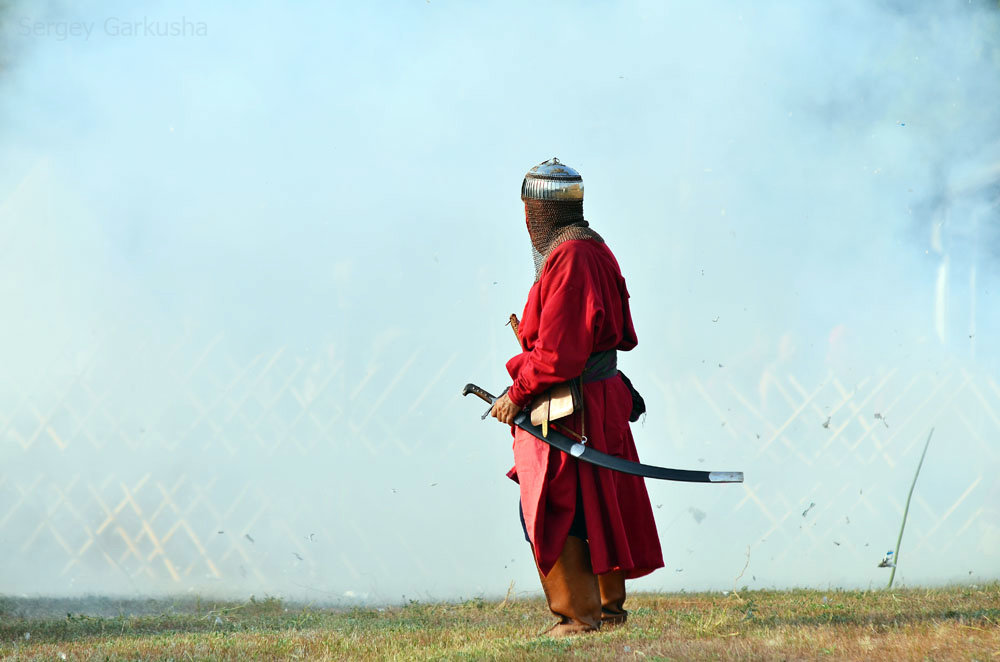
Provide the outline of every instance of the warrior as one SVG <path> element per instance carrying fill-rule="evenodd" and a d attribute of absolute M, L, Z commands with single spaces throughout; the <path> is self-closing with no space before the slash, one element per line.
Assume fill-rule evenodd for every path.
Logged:
<path fill-rule="evenodd" d="M 632 388 L 617 369 L 617 352 L 633 350 L 637 343 L 625 281 L 613 252 L 583 217 L 583 180 L 578 172 L 553 158 L 532 168 L 522 181 L 521 195 L 535 263 L 535 277 L 517 331 L 521 352 L 506 363 L 513 385 L 494 403 L 490 414 L 502 423 L 512 424 L 518 413 L 569 383 L 577 393 L 569 415 L 553 423 L 562 432 L 599 451 L 635 462 L 639 461 L 629 424 L 634 402 Z M 560 637 L 625 623 L 625 580 L 643 576 L 664 565 L 650 501 L 642 478 L 584 463 L 518 428 L 513 428 L 514 467 L 507 475 L 519 484 L 522 529 L 531 547 L 549 609 L 560 619 L 547 633 Z"/>

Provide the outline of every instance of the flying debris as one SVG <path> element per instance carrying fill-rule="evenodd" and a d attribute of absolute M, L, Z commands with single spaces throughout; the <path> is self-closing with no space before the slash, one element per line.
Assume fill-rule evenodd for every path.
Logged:
<path fill-rule="evenodd" d="M 828 416 L 826 420 L 822 425 L 822 427 L 828 429 L 830 425 L 832 417 Z"/>
<path fill-rule="evenodd" d="M 802 512 L 802 517 L 806 517 L 807 515 L 810 511 L 816 504 L 812 501 L 809 506 Z"/>
<path fill-rule="evenodd" d="M 893 550 L 888 550 L 883 558 L 877 567 L 883 568 L 888 567 L 894 568 L 895 564 L 893 556 L 894 554 Z"/>
<path fill-rule="evenodd" d="M 245 537 L 252 545 L 255 542 L 253 538 L 249 535 L 251 534 L 245 534 L 244 538 Z"/>
<path fill-rule="evenodd" d="M 304 561 L 303 557 L 299 554 L 297 552 L 293 552 L 293 555 L 300 561 Z"/>
<path fill-rule="evenodd" d="M 874 417 L 877 420 L 881 420 L 884 424 L 886 428 L 890 427 L 885 416 L 879 412 L 875 412 Z"/>

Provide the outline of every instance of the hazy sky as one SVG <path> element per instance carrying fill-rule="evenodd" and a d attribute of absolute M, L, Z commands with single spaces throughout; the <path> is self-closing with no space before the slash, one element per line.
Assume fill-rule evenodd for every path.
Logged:
<path fill-rule="evenodd" d="M 502 323 L 521 308 L 534 275 L 518 192 L 524 171 L 554 155 L 583 173 L 586 216 L 616 252 L 628 281 L 640 345 L 620 361 L 651 405 L 636 441 L 645 462 L 747 472 L 745 486 L 650 485 L 668 567 L 636 585 L 664 589 L 729 588 L 752 550 L 741 585 L 879 585 L 887 576 L 874 566 L 894 540 L 903 500 L 929 426 L 936 427 L 899 569 L 904 580 L 928 582 L 997 575 L 1000 531 L 995 482 L 1000 403 L 998 338 L 1000 129 L 992 100 L 1000 97 L 1000 14 L 994 2 L 696 3 L 458 2 L 413 0 L 393 3 L 74 3 L 3 3 L 0 58 L 0 505 L 1 592 L 269 592 L 335 599 L 449 598 L 538 588 L 517 520 L 517 490 L 503 475 L 512 460 L 506 430 L 477 420 L 484 407 L 457 396 L 468 380 L 499 392 L 515 342 Z"/>

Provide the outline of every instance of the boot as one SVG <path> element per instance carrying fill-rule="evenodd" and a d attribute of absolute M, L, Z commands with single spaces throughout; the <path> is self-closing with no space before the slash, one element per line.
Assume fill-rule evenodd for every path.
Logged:
<path fill-rule="evenodd" d="M 618 570 L 598 576 L 602 609 L 601 620 L 604 627 L 619 625 L 626 622 L 628 612 L 622 608 L 626 597 L 624 571 Z"/>
<path fill-rule="evenodd" d="M 542 585 L 550 610 L 561 620 L 545 633 L 553 637 L 560 637 L 598 630 L 601 625 L 601 598 L 597 576 L 593 574 L 590 561 L 589 548 L 585 541 L 574 536 L 568 536 L 562 552 L 555 565 L 546 577 L 538 570 Z"/>

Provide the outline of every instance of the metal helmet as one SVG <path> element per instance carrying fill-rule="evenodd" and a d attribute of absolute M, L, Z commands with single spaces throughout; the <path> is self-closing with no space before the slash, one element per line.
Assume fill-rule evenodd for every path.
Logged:
<path fill-rule="evenodd" d="M 582 178 L 576 170 L 563 164 L 556 157 L 535 166 L 526 174 L 522 183 L 521 198 L 526 199 L 561 201 L 582 201 L 584 193 Z"/>

